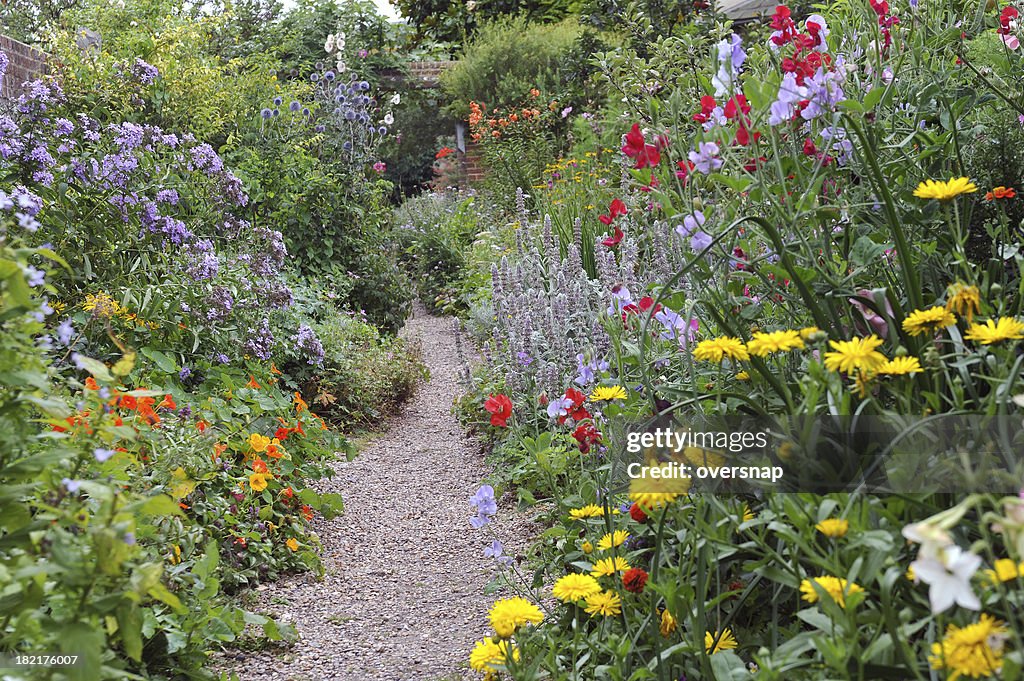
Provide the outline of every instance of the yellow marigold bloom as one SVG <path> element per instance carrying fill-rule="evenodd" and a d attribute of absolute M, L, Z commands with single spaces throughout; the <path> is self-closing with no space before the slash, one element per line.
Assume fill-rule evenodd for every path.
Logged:
<path fill-rule="evenodd" d="M 726 358 L 733 360 L 749 360 L 749 354 L 743 342 L 739 338 L 725 336 L 719 338 L 702 340 L 693 350 L 693 357 L 698 360 L 720 363 Z"/>
<path fill-rule="evenodd" d="M 629 498 L 646 511 L 656 510 L 673 502 L 680 494 L 672 492 L 640 491 L 630 493 Z"/>
<path fill-rule="evenodd" d="M 605 534 L 599 541 L 596 549 L 604 551 L 619 546 L 625 542 L 630 536 L 628 532 L 624 530 L 617 530 L 612 533 Z"/>
<path fill-rule="evenodd" d="M 261 453 L 266 451 L 267 447 L 271 444 L 271 439 L 258 433 L 251 433 L 247 441 L 251 449 L 255 452 Z"/>
<path fill-rule="evenodd" d="M 736 379 L 742 381 L 746 381 L 750 380 L 750 374 L 746 371 L 741 371 L 736 374 Z"/>
<path fill-rule="evenodd" d="M 294 538 L 289 538 L 286 542 L 286 546 L 293 552 L 299 550 L 299 545 L 298 541 Z"/>
<path fill-rule="evenodd" d="M 862 338 L 854 338 L 848 341 L 828 341 L 834 351 L 825 353 L 824 365 L 827 369 L 838 372 L 843 372 L 850 375 L 856 372 L 867 372 L 872 373 L 887 360 L 885 356 L 876 350 L 884 341 L 873 333 L 870 337 Z"/>
<path fill-rule="evenodd" d="M 251 489 L 257 492 L 262 492 L 268 487 L 267 479 L 270 474 L 260 473 L 254 473 L 249 476 L 249 482 Z"/>
<path fill-rule="evenodd" d="M 581 549 L 584 554 L 588 555 L 593 552 L 594 548 L 593 544 L 588 541 L 584 541 L 582 545 L 581 544 Z"/>
<path fill-rule="evenodd" d="M 966 284 L 962 282 L 957 282 L 947 287 L 947 296 L 946 309 L 954 311 L 958 314 L 967 318 L 968 323 L 972 323 L 974 315 L 980 312 L 980 308 L 981 302 L 979 289 L 975 286 Z"/>
<path fill-rule="evenodd" d="M 741 516 L 743 522 L 747 522 L 753 520 L 756 516 L 752 511 L 747 503 L 744 503 Z"/>
<path fill-rule="evenodd" d="M 667 609 L 661 611 L 659 627 L 660 634 L 664 637 L 670 636 L 677 628 L 677 621 Z"/>
<path fill-rule="evenodd" d="M 705 638 L 705 649 L 707 654 L 713 654 L 727 650 L 731 650 L 737 648 L 738 644 L 731 630 L 727 628 L 721 632 L 716 644 L 715 640 L 716 636 L 711 631 L 706 631 Z"/>
<path fill-rule="evenodd" d="M 1003 583 L 1014 580 L 1024 575 L 1024 563 L 1019 564 L 1007 558 L 996 560 L 993 566 L 995 569 L 985 570 L 984 573 L 991 583 Z"/>
<path fill-rule="evenodd" d="M 986 614 L 982 614 L 978 622 L 962 628 L 950 624 L 942 641 L 932 644 L 929 660 L 932 669 L 948 671 L 947 681 L 955 681 L 963 677 L 976 678 L 987 678 L 998 674 L 1002 668 L 1003 643 L 1010 635 L 1004 623 Z"/>
<path fill-rule="evenodd" d="M 497 600 L 492 606 L 489 612 L 489 621 L 496 634 L 501 638 L 506 639 L 511 637 L 519 627 L 529 623 L 538 624 L 543 620 L 543 615 L 538 607 L 526 599 L 519 597 Z"/>
<path fill-rule="evenodd" d="M 945 181 L 927 180 L 919 184 L 914 192 L 914 196 L 925 199 L 934 199 L 942 201 L 950 200 L 962 194 L 977 192 L 977 186 L 966 177 L 958 177 Z"/>
<path fill-rule="evenodd" d="M 984 324 L 974 324 L 969 327 L 964 337 L 984 345 L 988 345 L 1004 341 L 1024 339 L 1024 324 L 1016 319 L 1008 317 L 1001 317 L 996 320 L 989 319 Z"/>
<path fill-rule="evenodd" d="M 616 572 L 623 572 L 631 568 L 625 558 L 618 556 L 614 558 L 603 558 L 598 560 L 594 565 L 590 574 L 595 578 L 613 575 Z"/>
<path fill-rule="evenodd" d="M 502 665 L 506 662 L 510 647 L 509 641 L 496 642 L 489 637 L 477 642 L 470 654 L 469 663 L 472 670 L 480 672 L 484 672 L 488 675 L 492 674 L 496 665 Z M 512 658 L 517 661 L 520 657 L 518 648 L 512 650 Z"/>
<path fill-rule="evenodd" d="M 849 527 L 849 523 L 847 519 L 829 518 L 817 523 L 815 527 L 818 531 L 827 536 L 833 538 L 843 537 L 847 534 Z"/>
<path fill-rule="evenodd" d="M 82 304 L 82 309 L 90 312 L 99 317 L 110 318 L 127 314 L 127 310 L 123 307 L 107 293 L 102 291 L 96 294 L 87 294 L 85 300 Z"/>
<path fill-rule="evenodd" d="M 811 337 L 821 332 L 819 328 L 815 326 L 803 327 L 799 332 L 801 338 L 806 341 Z"/>
<path fill-rule="evenodd" d="M 595 578 L 589 575 L 571 573 L 562 577 L 555 582 L 552 593 L 554 597 L 564 602 L 574 602 L 585 598 L 601 591 L 601 587 Z"/>
<path fill-rule="evenodd" d="M 604 514 L 604 508 L 595 504 L 589 504 L 577 509 L 571 509 L 569 513 L 571 518 L 575 520 L 580 520 L 590 518 L 602 517 Z"/>
<path fill-rule="evenodd" d="M 627 398 L 627 391 L 621 386 L 618 385 L 614 386 L 598 386 L 590 395 L 590 400 L 595 402 L 604 401 L 623 400 Z"/>
<path fill-rule="evenodd" d="M 619 595 L 612 591 L 603 591 L 586 597 L 586 604 L 585 611 L 590 615 L 613 616 L 621 614 L 621 599 Z"/>
<path fill-rule="evenodd" d="M 864 592 L 863 588 L 854 583 L 850 583 L 845 579 L 829 576 L 823 576 L 810 579 L 804 579 L 801 583 L 800 588 L 803 600 L 809 603 L 814 603 L 818 601 L 818 593 L 814 587 L 814 583 L 824 589 L 836 603 L 845 608 L 845 600 L 846 596 Z"/>
<path fill-rule="evenodd" d="M 917 357 L 907 356 L 897 357 L 887 361 L 877 368 L 877 374 L 893 376 L 921 373 L 923 370 Z"/>
<path fill-rule="evenodd" d="M 934 333 L 941 329 L 956 324 L 956 318 L 949 310 L 941 306 L 934 306 L 925 310 L 915 310 L 906 317 L 902 324 L 903 330 L 913 337 L 927 333 Z"/>
<path fill-rule="evenodd" d="M 779 352 L 785 352 L 804 348 L 804 342 L 799 331 L 781 330 L 779 331 L 754 333 L 751 340 L 747 344 L 747 350 L 752 355 L 763 357 Z"/>

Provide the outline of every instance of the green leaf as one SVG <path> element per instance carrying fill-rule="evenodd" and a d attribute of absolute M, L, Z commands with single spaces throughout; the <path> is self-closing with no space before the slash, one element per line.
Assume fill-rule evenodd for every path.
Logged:
<path fill-rule="evenodd" d="M 135 661 L 141 661 L 143 643 L 142 638 L 142 624 L 143 620 L 141 612 L 138 606 L 129 602 L 118 607 L 116 616 L 118 625 L 118 631 L 126 654 Z"/>
<path fill-rule="evenodd" d="M 101 361 L 82 355 L 78 355 L 77 363 L 80 365 L 96 379 L 103 382 L 112 383 L 114 379 L 107 366 Z"/>
<path fill-rule="evenodd" d="M 176 373 L 177 369 L 176 364 L 173 359 L 164 353 L 149 346 L 141 348 L 140 352 L 146 357 L 155 363 L 158 368 L 162 371 L 169 374 Z"/>

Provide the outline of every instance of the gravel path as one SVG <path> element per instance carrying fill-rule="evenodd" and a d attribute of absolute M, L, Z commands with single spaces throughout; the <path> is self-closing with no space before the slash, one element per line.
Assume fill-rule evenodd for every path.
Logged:
<path fill-rule="evenodd" d="M 225 662 L 244 680 L 340 681 L 450 681 L 471 677 L 466 661 L 473 643 L 487 633 L 486 611 L 495 596 L 485 596 L 484 589 L 494 576 L 494 563 L 481 554 L 491 537 L 470 527 L 468 500 L 486 474 L 479 446 L 465 437 L 451 409 L 464 365 L 453 320 L 431 317 L 419 308 L 402 333 L 413 343 L 419 343 L 431 376 L 382 435 L 350 462 L 336 463 L 337 476 L 323 485 L 325 490 L 343 493 L 346 509 L 344 515 L 316 526 L 324 546 L 325 578 L 319 582 L 307 575 L 279 581 L 260 592 L 261 610 L 294 624 L 302 638 L 287 651 L 237 654 Z M 526 521 L 505 507 L 499 509 L 499 533 L 508 546 L 520 548 L 525 544 Z"/>

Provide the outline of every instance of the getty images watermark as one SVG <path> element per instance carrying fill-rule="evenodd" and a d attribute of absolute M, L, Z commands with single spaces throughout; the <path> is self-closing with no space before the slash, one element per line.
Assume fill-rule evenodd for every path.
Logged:
<path fill-rule="evenodd" d="M 633 461 L 626 466 L 626 473 L 631 480 L 709 480 L 714 481 L 735 480 L 762 481 L 773 484 L 778 483 L 784 475 L 784 467 L 777 465 L 761 465 L 745 461 L 743 465 L 729 465 L 724 455 L 763 453 L 769 447 L 770 435 L 768 431 L 710 431 L 660 427 L 652 430 L 628 433 L 626 440 L 626 452 L 635 455 L 648 450 L 669 458 L 654 465 Z"/>

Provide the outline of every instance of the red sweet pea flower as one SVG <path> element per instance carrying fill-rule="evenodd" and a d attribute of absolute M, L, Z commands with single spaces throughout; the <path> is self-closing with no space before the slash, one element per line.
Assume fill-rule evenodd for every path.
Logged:
<path fill-rule="evenodd" d="M 651 314 L 656 314 L 662 310 L 662 305 L 660 304 L 655 305 L 653 298 L 649 296 L 645 296 L 638 302 L 639 308 L 638 312 L 646 312 L 653 307 L 654 308 Z"/>
<path fill-rule="evenodd" d="M 631 568 L 624 573 L 622 578 L 624 588 L 628 591 L 638 594 L 643 592 L 649 574 L 641 568 Z"/>
<path fill-rule="evenodd" d="M 606 225 L 611 225 L 614 219 L 627 213 L 627 209 L 623 201 L 617 198 L 609 204 L 609 213 L 598 217 L 599 221 Z"/>
<path fill-rule="evenodd" d="M 625 137 L 625 144 L 621 149 L 625 155 L 636 160 L 635 168 L 638 169 L 657 166 L 660 161 L 660 152 L 655 145 L 646 144 L 644 136 L 640 130 L 639 125 L 635 123 Z"/>
<path fill-rule="evenodd" d="M 691 161 L 678 161 L 677 164 L 678 170 L 675 171 L 676 177 L 682 181 L 684 185 L 688 182 L 688 178 L 689 172 L 695 168 L 695 164 Z"/>
<path fill-rule="evenodd" d="M 512 415 L 512 403 L 509 397 L 503 394 L 497 395 L 490 395 L 483 405 L 485 409 L 492 414 L 490 422 L 493 426 L 504 428 L 507 427 L 507 419 Z"/>
<path fill-rule="evenodd" d="M 583 454 L 587 454 L 592 446 L 601 442 L 602 438 L 601 432 L 590 422 L 586 422 L 579 425 L 572 434 L 573 438 L 577 440 L 579 449 Z"/>
<path fill-rule="evenodd" d="M 814 156 L 817 152 L 816 146 L 810 138 L 809 138 L 804 141 L 802 153 L 805 155 L 808 156 Z"/>
<path fill-rule="evenodd" d="M 616 246 L 620 243 L 624 236 L 624 232 L 616 226 L 614 229 L 614 235 L 607 237 L 602 240 L 602 244 L 607 247 L 611 248 Z"/>
<path fill-rule="evenodd" d="M 695 113 L 692 117 L 694 121 L 701 123 L 707 122 L 711 113 L 717 105 L 716 101 L 714 97 L 705 95 L 700 98 L 701 110 L 699 113 Z"/>

